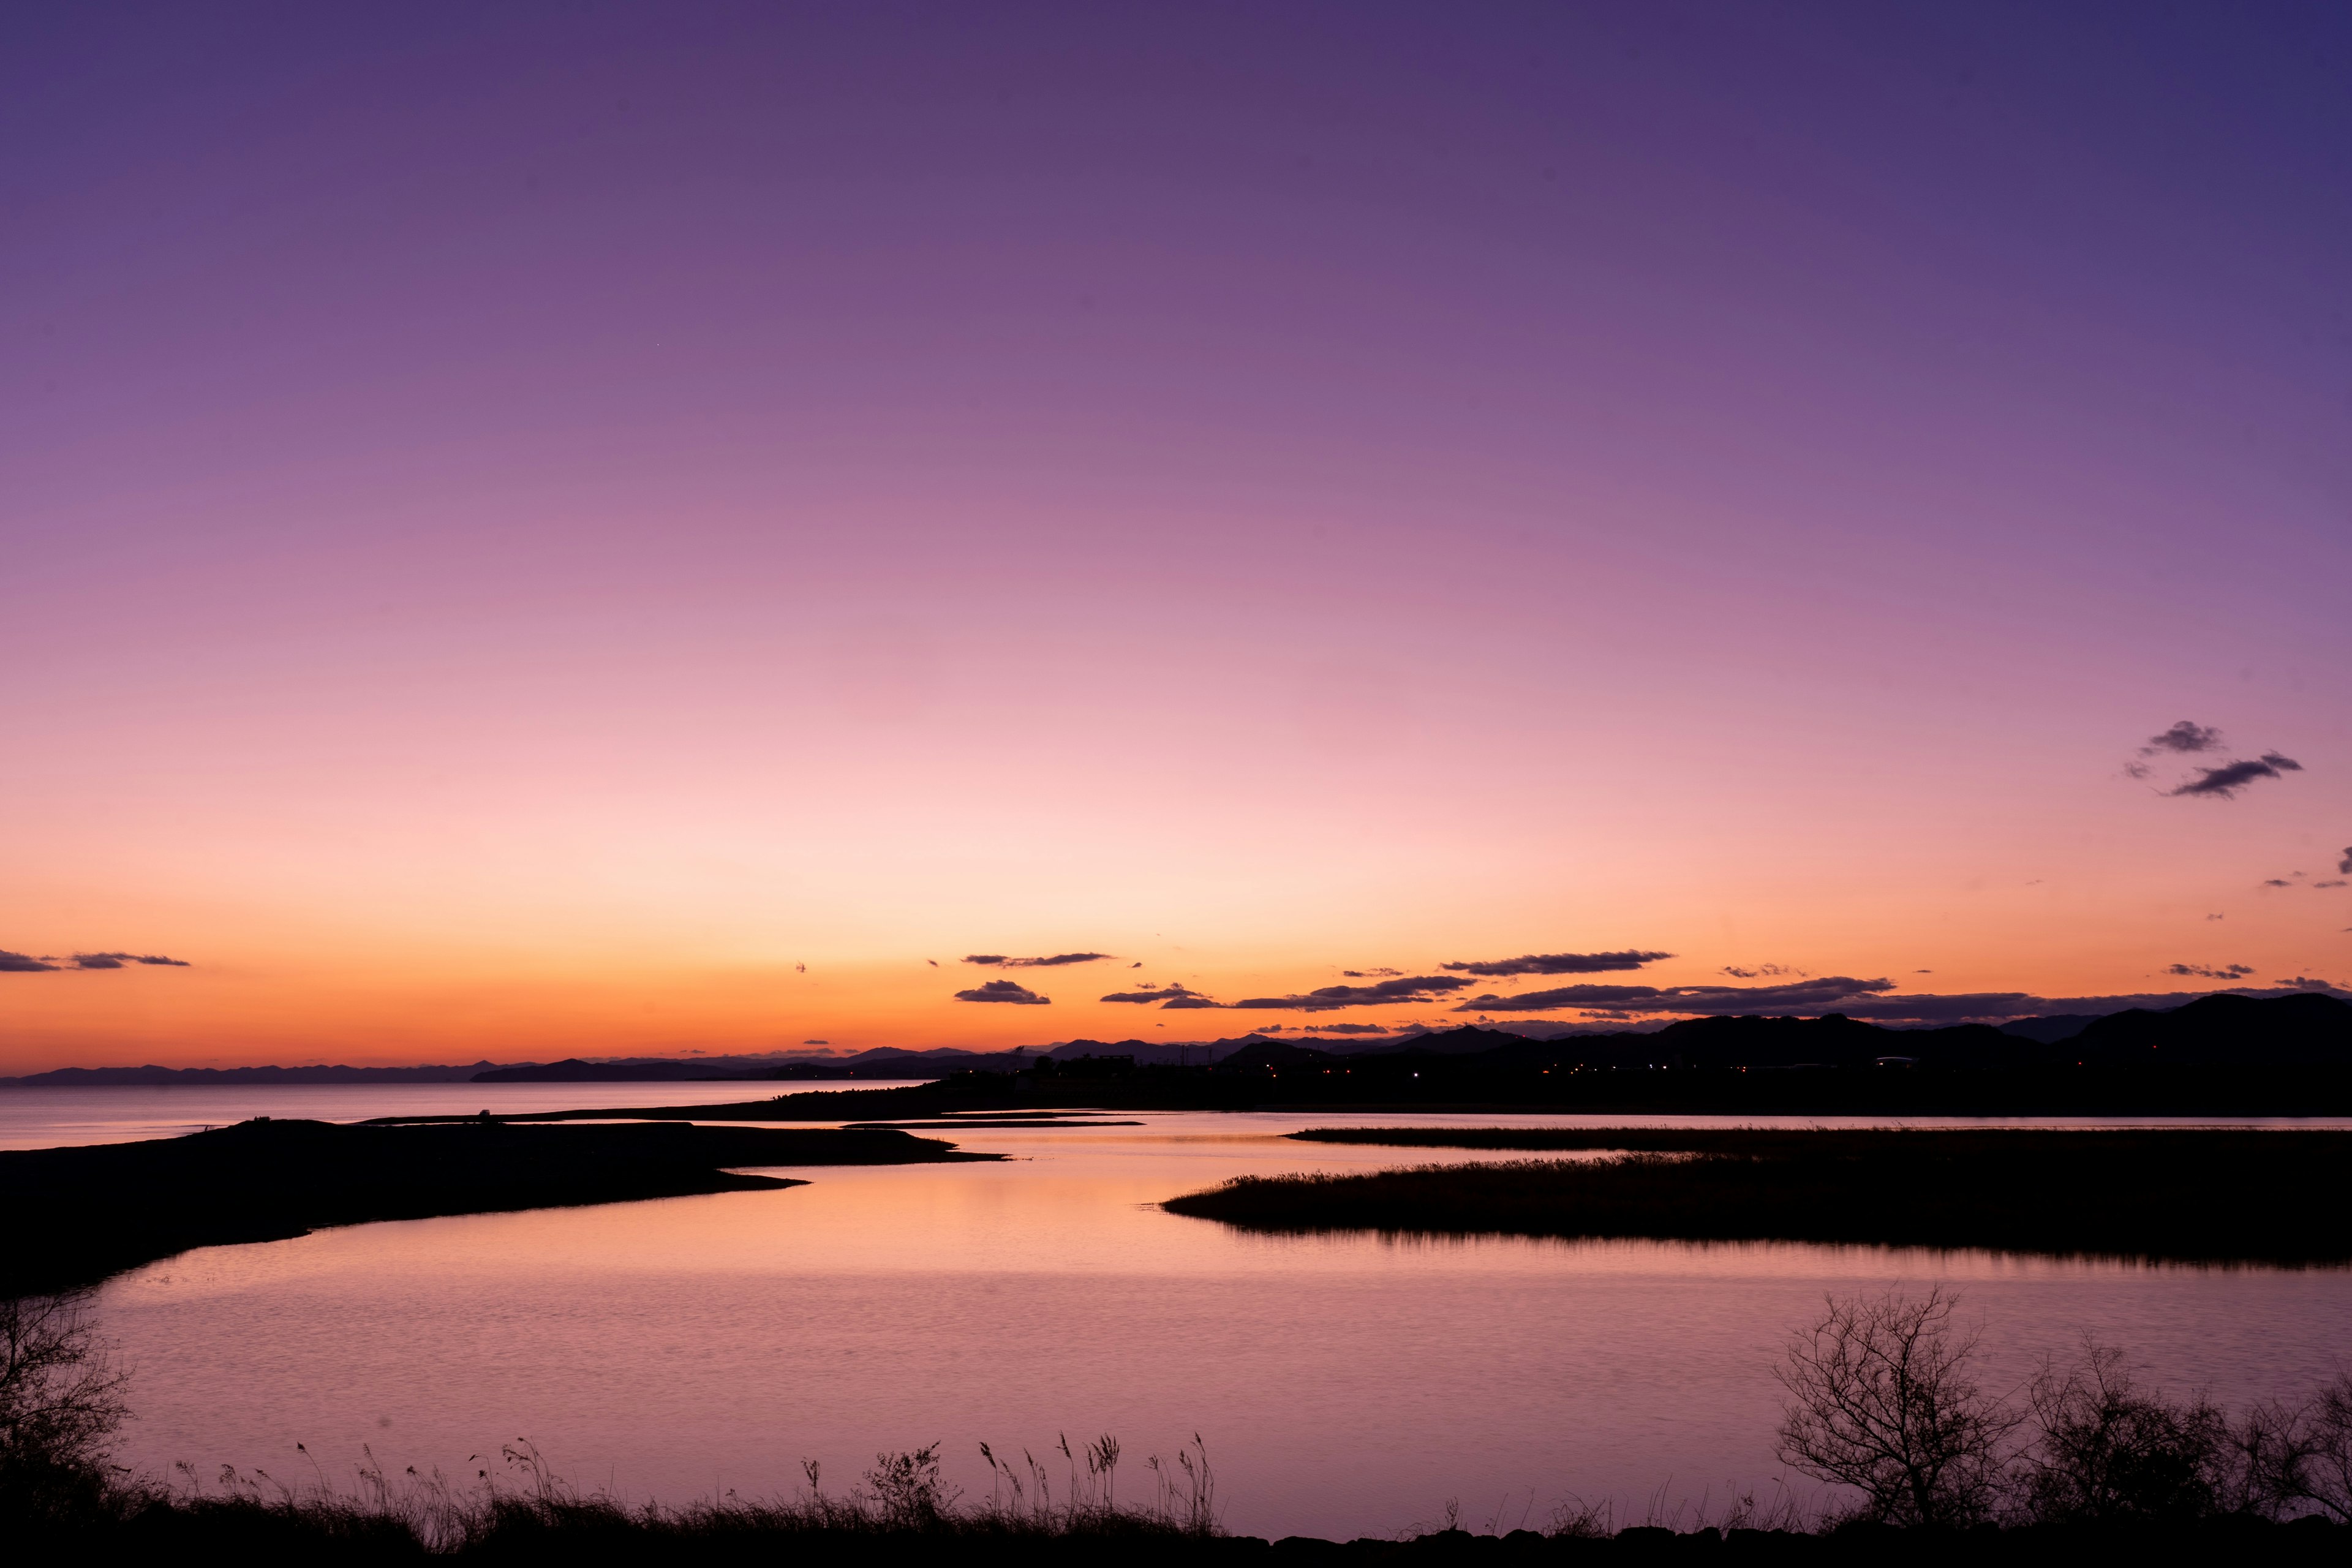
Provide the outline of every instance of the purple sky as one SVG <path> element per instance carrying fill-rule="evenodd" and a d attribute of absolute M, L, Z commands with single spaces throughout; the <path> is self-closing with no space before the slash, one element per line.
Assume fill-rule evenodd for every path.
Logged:
<path fill-rule="evenodd" d="M 2175 963 L 2343 980 L 2352 899 L 2325 887 L 2351 837 L 2352 12 L 2317 6 L 1645 5 L 13 7 L 0 21 L 0 643 L 12 689 L 0 760 L 0 951 L 164 952 L 190 965 L 0 973 L 0 1064 L 535 1050 L 1003 1043 L 1158 1024 L 1094 995 L 1146 978 L 1228 998 L 1311 990 L 1354 968 L 1637 946 L 1677 955 L 1626 980 L 1686 985 L 1766 963 L 1937 991 L 2141 992 Z M 1043 1011 L 954 1002 L 963 952 L 1117 952 Z M 2228 799 L 2164 796 L 2186 770 L 2273 752 L 2303 764 Z M 2135 748 L 2182 718 L 2221 729 L 2220 748 L 2131 780 Z"/>

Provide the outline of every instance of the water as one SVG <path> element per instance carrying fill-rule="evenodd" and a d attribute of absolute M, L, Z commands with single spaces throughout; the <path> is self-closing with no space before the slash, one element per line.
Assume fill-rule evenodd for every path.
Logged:
<path fill-rule="evenodd" d="M 1156 1210 L 1155 1201 L 1244 1172 L 1361 1168 L 1479 1154 L 1286 1143 L 1279 1132 L 1361 1117 L 1168 1114 L 1134 1128 L 961 1132 L 961 1145 L 1015 1155 L 1005 1164 L 805 1170 L 812 1184 L 784 1191 L 348 1227 L 279 1244 L 205 1249 L 122 1277 L 100 1299 L 107 1325 L 138 1369 L 127 1461 L 158 1469 L 180 1458 L 308 1477 L 297 1440 L 337 1475 L 368 1446 L 384 1463 L 468 1473 L 504 1442 L 529 1436 L 569 1479 L 640 1499 L 791 1489 L 809 1457 L 842 1487 L 880 1450 L 943 1440 L 956 1479 L 984 1490 L 977 1442 L 1018 1451 L 1116 1431 L 1128 1446 L 1127 1486 L 1141 1486 L 1140 1457 L 1204 1436 L 1236 1529 L 1257 1534 L 1385 1532 L 1433 1518 L 1455 1497 L 1466 1523 L 1536 1521 L 1568 1493 L 1617 1498 L 1620 1520 L 1781 1478 L 1771 1454 L 1779 1345 L 1828 1292 L 1948 1280 L 1985 1326 L 1991 1384 L 2003 1388 L 2086 1330 L 2127 1349 L 2163 1384 L 2233 1401 L 2307 1388 L 2352 1356 L 2352 1271 L 2135 1266 L 1864 1247 L 1254 1237 Z M 606 1099 L 606 1089 L 509 1085 L 541 1105 L 685 1100 L 671 1085 Z M 336 1090 L 352 1114 L 378 1114 L 419 1089 Z M 177 1103 L 124 1101 L 113 1120 L 168 1121 Z M 1418 1117 L 1480 1125 L 1577 1119 Z"/>

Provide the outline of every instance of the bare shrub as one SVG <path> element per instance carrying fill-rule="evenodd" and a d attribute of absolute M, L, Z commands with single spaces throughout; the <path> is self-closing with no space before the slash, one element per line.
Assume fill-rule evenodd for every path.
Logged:
<path fill-rule="evenodd" d="M 1892 1289 L 1877 1297 L 1828 1298 L 1823 1317 L 1791 1338 L 1779 1379 L 1788 1393 L 1777 1453 L 1794 1469 L 1862 1492 L 1860 1517 L 1875 1521 L 1930 1528 L 1956 1528 L 1989 1519 L 1997 1507 L 2005 1468 L 2005 1445 L 2021 1418 L 2000 1401 L 1984 1394 L 1969 1373 L 1979 1336 L 1952 1327 L 1955 1298 L 1937 1286 L 1916 1300 Z"/>
<path fill-rule="evenodd" d="M 2342 1373 L 2316 1396 L 2306 1413 L 2305 1462 L 2300 1470 L 2295 1495 L 2340 1522 L 2352 1523 L 2352 1373 Z"/>
<path fill-rule="evenodd" d="M 2276 1403 L 2258 1407 L 2235 1434 L 2251 1489 L 2274 1514 L 2315 1512 L 2341 1523 L 2352 1524 L 2352 1373 L 2343 1372 L 2300 1406 Z"/>
<path fill-rule="evenodd" d="M 116 1363 L 88 1314 L 89 1292 L 0 1299 L 0 1505 L 15 1517 L 33 1520 L 102 1508 L 110 1492 L 107 1445 L 129 1412 L 122 1397 L 129 1374 Z"/>
<path fill-rule="evenodd" d="M 2032 1384 L 2029 1400 L 2037 1434 L 2025 1461 L 2021 1500 L 2028 1516 L 2043 1522 L 2175 1521 L 2209 1516 L 2224 1509 L 2232 1457 L 2239 1451 L 2223 1412 L 2200 1396 L 2179 1403 L 2138 1387 L 2125 1366 L 2121 1352 L 2086 1339 L 2080 1361 L 2063 1370 L 2047 1362 Z"/>

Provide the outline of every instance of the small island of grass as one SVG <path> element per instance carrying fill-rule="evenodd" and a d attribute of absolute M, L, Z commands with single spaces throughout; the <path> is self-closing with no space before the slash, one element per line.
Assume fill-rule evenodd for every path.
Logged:
<path fill-rule="evenodd" d="M 2352 1131 L 2185 1129 L 2075 1130 L 1791 1131 L 1739 1129 L 1318 1129 L 1292 1135 L 1308 1142 L 1606 1153 L 1605 1158 L 1423 1165 L 1360 1173 L 1244 1177 L 1163 1203 L 1165 1210 L 1267 1232 L 1370 1229 L 1391 1233 L 1880 1244 L 2228 1263 L 2326 1264 L 2352 1260 L 2352 1219 L 2335 1197 L 2352 1175 Z"/>

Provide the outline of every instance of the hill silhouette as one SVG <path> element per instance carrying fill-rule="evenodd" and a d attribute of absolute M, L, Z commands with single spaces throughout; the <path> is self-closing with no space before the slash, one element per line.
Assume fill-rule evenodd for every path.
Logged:
<path fill-rule="evenodd" d="M 2078 1060 L 2103 1065 L 2169 1064 L 2187 1066 L 2352 1066 L 2352 1005 L 2318 993 L 2263 999 L 2218 994 L 2166 1012 L 2134 1009 L 2100 1018 L 2059 1048 Z"/>

